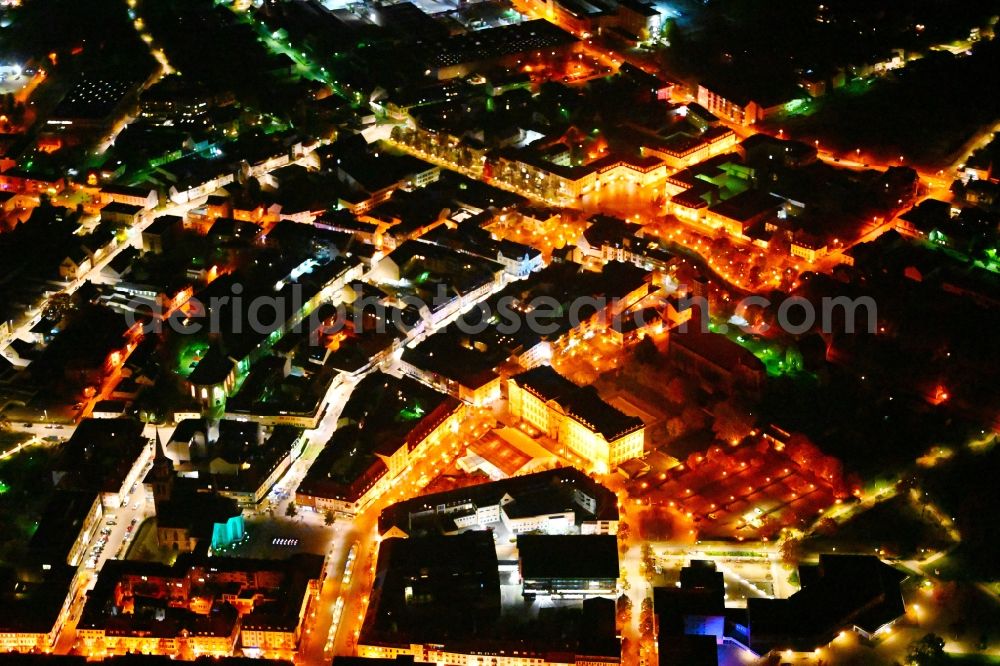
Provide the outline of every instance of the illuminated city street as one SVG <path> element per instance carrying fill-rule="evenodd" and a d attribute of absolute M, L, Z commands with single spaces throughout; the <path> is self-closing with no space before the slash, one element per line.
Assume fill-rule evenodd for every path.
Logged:
<path fill-rule="evenodd" d="M 0 560 L 0 664 L 161 663 L 339 666 L 850 666 L 976 666 L 1000 661 L 1000 580 L 996 531 L 1000 364 L 995 315 L 1000 303 L 1000 125 L 998 11 L 991 2 L 746 3 L 733 0 L 422 0 L 390 4 L 368 0 L 0 0 Z"/>

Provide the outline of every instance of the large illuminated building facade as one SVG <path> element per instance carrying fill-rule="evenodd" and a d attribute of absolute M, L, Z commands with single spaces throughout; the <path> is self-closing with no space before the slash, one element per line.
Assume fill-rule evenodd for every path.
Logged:
<path fill-rule="evenodd" d="M 593 387 L 580 387 L 560 375 L 549 366 L 539 366 L 508 380 L 509 402 L 511 415 L 526 422 L 588 461 L 595 469 L 605 471 L 614 469 L 624 461 L 643 456 L 645 437 L 645 427 L 641 419 L 627 415 L 602 400 Z"/>
<path fill-rule="evenodd" d="M 459 431 L 468 413 L 467 405 L 457 399 L 434 390 L 408 377 L 398 378 L 384 373 L 373 373 L 358 384 L 342 412 L 337 429 L 308 471 L 296 491 L 296 504 L 320 512 L 332 511 L 352 517 L 389 489 L 395 479 Z"/>

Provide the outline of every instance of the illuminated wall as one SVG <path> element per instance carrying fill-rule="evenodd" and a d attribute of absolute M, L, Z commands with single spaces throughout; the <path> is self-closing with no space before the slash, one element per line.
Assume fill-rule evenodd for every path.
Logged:
<path fill-rule="evenodd" d="M 245 531 L 243 516 L 242 514 L 233 517 L 224 523 L 215 523 L 213 526 L 213 533 L 211 547 L 215 550 L 227 547 L 239 541 L 244 537 Z"/>
<path fill-rule="evenodd" d="M 567 414 L 562 407 L 553 401 L 544 402 L 538 397 L 519 386 L 513 378 L 508 381 L 509 407 L 512 416 L 527 422 L 540 430 L 550 438 L 559 442 L 593 464 L 601 472 L 613 469 L 626 460 L 642 456 L 644 449 L 645 431 L 643 427 L 622 436 L 609 443 L 602 434 L 597 432 L 590 426 Z"/>
<path fill-rule="evenodd" d="M 621 463 L 628 460 L 641 457 L 644 451 L 645 435 L 645 429 L 643 428 L 623 436 L 618 439 L 610 443 L 610 463 L 611 467 L 615 467 Z"/>

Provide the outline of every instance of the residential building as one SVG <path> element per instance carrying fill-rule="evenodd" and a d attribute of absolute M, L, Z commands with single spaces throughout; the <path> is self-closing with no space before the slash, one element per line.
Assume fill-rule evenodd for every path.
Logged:
<path fill-rule="evenodd" d="M 135 206 L 148 210 L 156 208 L 159 203 L 159 195 L 156 189 L 151 187 L 134 187 L 122 185 L 112 184 L 101 187 L 100 198 L 109 203 L 117 203 Z"/>
<path fill-rule="evenodd" d="M 152 460 L 154 453 L 149 441 L 143 434 L 143 423 L 130 419 L 98 419 L 88 418 L 81 421 L 70 438 L 62 447 L 52 464 L 52 480 L 56 487 L 67 490 L 92 491 L 100 494 L 104 509 L 115 510 L 127 502 L 133 485 L 141 480 L 144 467 Z"/>
<path fill-rule="evenodd" d="M 84 652 L 179 654 L 186 652 L 230 657 L 240 644 L 243 650 L 265 650 L 291 660 L 299 649 L 304 623 L 317 599 L 323 575 L 323 556 L 301 553 L 284 560 L 270 560 L 182 555 L 172 565 L 111 559 L 104 565 L 96 585 L 88 595 L 77 628 Z"/>
<path fill-rule="evenodd" d="M 48 504 L 28 545 L 30 558 L 43 569 L 61 565 L 78 566 L 84 562 L 88 547 L 102 524 L 105 513 L 100 494 L 87 491 L 57 491 Z"/>
<path fill-rule="evenodd" d="M 78 588 L 75 577 L 76 569 L 63 563 L 55 563 L 46 569 L 44 565 L 37 571 L 23 576 L 10 569 L 4 569 L 3 583 L 0 587 L 0 652 L 28 653 L 51 652 L 65 620 L 70 605 Z"/>
<path fill-rule="evenodd" d="M 721 82 L 699 83 L 696 98 L 698 103 L 713 114 L 737 125 L 750 126 L 773 116 L 792 98 L 791 93 L 772 92 L 755 94 L 742 91 L 743 85 L 728 84 Z"/>
<path fill-rule="evenodd" d="M 299 506 L 319 512 L 332 511 L 352 516 L 388 489 L 395 478 L 457 431 L 467 414 L 466 405 L 455 398 L 438 392 L 408 377 L 398 378 L 381 373 L 373 373 L 364 378 L 355 388 L 342 413 L 336 431 L 311 466 L 296 491 L 296 501 Z"/>

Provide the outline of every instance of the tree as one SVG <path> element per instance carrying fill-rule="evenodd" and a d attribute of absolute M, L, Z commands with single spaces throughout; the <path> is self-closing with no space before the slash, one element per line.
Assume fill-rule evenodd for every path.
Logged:
<path fill-rule="evenodd" d="M 802 371 L 804 367 L 803 355 L 796 346 L 790 345 L 785 349 L 785 367 L 786 371 Z"/>
<path fill-rule="evenodd" d="M 790 255 L 791 243 L 785 232 L 779 231 L 772 235 L 768 242 L 768 257 L 774 259 L 781 259 Z"/>
<path fill-rule="evenodd" d="M 689 470 L 692 470 L 696 468 L 701 465 L 704 460 L 704 455 L 697 451 L 692 451 L 688 456 L 685 462 Z"/>
<path fill-rule="evenodd" d="M 288 504 L 285 511 L 285 515 L 291 518 L 296 516 L 298 512 L 297 506 L 294 501 Z"/>
<path fill-rule="evenodd" d="M 644 543 L 641 550 L 642 566 L 643 575 L 647 581 L 651 581 L 655 575 L 656 567 L 655 558 L 651 547 L 648 543 Z"/>
<path fill-rule="evenodd" d="M 328 509 L 324 515 L 324 522 L 326 526 L 331 526 L 335 523 L 336 519 L 335 515 L 332 510 Z"/>
<path fill-rule="evenodd" d="M 623 542 L 627 542 L 631 535 L 631 528 L 629 524 L 625 522 L 619 522 L 617 534 L 619 541 Z"/>
<path fill-rule="evenodd" d="M 644 336 L 637 344 L 634 350 L 635 359 L 640 363 L 648 365 L 653 363 L 657 360 L 659 353 L 657 348 L 652 338 L 648 336 Z"/>
<path fill-rule="evenodd" d="M 818 533 L 825 536 L 831 536 L 836 533 L 838 526 L 837 522 L 833 519 L 829 517 L 823 517 L 817 524 L 815 530 Z"/>
<path fill-rule="evenodd" d="M 692 405 L 688 405 L 682 412 L 681 417 L 689 431 L 695 431 L 703 429 L 706 424 L 706 418 L 701 409 Z"/>
<path fill-rule="evenodd" d="M 842 475 L 843 467 L 841 463 L 838 459 L 831 456 L 824 456 L 815 462 L 814 470 L 820 477 L 834 485 L 838 485 L 842 484 Z"/>
<path fill-rule="evenodd" d="M 633 603 L 627 595 L 623 594 L 617 599 L 616 610 L 619 624 L 624 625 L 630 621 L 633 607 Z"/>
<path fill-rule="evenodd" d="M 823 455 L 818 447 L 810 441 L 808 437 L 800 433 L 793 433 L 789 439 L 786 448 L 786 453 L 794 462 L 803 467 L 809 467 Z"/>
<path fill-rule="evenodd" d="M 54 321 L 59 321 L 71 310 L 73 305 L 71 295 L 61 292 L 50 297 L 43 308 L 43 316 Z"/>
<path fill-rule="evenodd" d="M 640 633 L 643 638 L 651 638 L 653 633 L 654 626 L 653 609 L 653 602 L 651 598 L 647 597 L 643 599 L 640 616 Z"/>
<path fill-rule="evenodd" d="M 801 553 L 800 543 L 801 542 L 795 539 L 787 539 L 781 543 L 780 552 L 782 560 L 785 564 L 794 566 L 794 565 L 798 564 Z"/>
<path fill-rule="evenodd" d="M 668 438 L 675 439 L 683 435 L 686 430 L 685 422 L 679 417 L 673 417 L 666 422 L 665 427 Z"/>
<path fill-rule="evenodd" d="M 690 394 L 687 384 L 682 377 L 674 377 L 667 385 L 665 393 L 667 400 L 674 404 L 681 404 L 687 401 Z"/>
<path fill-rule="evenodd" d="M 929 633 L 919 639 L 914 640 L 909 646 L 907 654 L 907 663 L 913 666 L 934 666 L 945 663 L 944 640 L 935 634 Z"/>
<path fill-rule="evenodd" d="M 746 409 L 730 400 L 724 400 L 718 403 L 712 411 L 713 420 L 712 425 L 712 430 L 719 439 L 725 442 L 740 442 L 749 435 L 754 425 L 753 415 Z"/>

